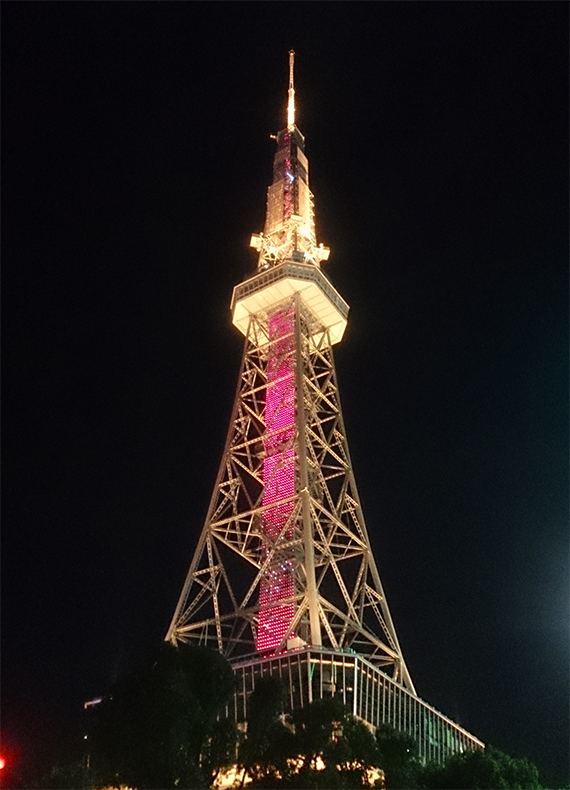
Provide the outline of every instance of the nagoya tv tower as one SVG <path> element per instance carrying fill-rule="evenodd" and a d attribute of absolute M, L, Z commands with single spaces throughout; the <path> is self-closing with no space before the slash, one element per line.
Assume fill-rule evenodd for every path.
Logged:
<path fill-rule="evenodd" d="M 231 304 L 233 323 L 246 339 L 227 440 L 207 515 L 166 639 L 211 646 L 227 657 L 239 678 L 234 711 L 238 721 L 247 720 L 247 700 L 259 675 L 276 674 L 286 683 L 291 709 L 320 698 L 338 694 L 356 715 L 374 727 L 386 722 L 415 736 L 424 759 L 444 759 L 448 754 L 484 744 L 418 698 L 400 647 L 369 540 L 348 449 L 333 356 L 333 346 L 342 340 L 350 308 L 321 269 L 330 249 L 317 242 L 304 139 L 295 122 L 294 53 L 290 51 L 287 126 L 277 134 L 272 183 L 268 190 L 264 232 L 252 236 L 251 245 L 258 253 L 257 269 L 234 289 Z"/>

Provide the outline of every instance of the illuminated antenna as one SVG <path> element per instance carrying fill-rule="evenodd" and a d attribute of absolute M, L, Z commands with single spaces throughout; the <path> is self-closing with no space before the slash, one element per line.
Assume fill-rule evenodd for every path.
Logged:
<path fill-rule="evenodd" d="M 288 130 L 292 131 L 295 124 L 295 113 L 294 94 L 295 94 L 293 78 L 294 62 L 294 52 L 292 49 L 289 53 L 289 79 L 288 102 Z"/>

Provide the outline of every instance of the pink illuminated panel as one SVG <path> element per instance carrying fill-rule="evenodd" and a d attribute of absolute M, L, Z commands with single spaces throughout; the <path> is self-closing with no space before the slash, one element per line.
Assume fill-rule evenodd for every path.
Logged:
<path fill-rule="evenodd" d="M 262 504 L 269 507 L 263 511 L 262 530 L 267 539 L 265 549 L 293 537 L 293 525 L 290 519 L 294 505 L 293 501 L 282 501 L 294 496 L 295 490 L 295 453 L 293 445 L 295 421 L 294 318 L 294 310 L 290 308 L 274 315 L 269 321 L 269 353 L 267 368 L 266 406 L 265 410 L 266 430 L 264 441 L 265 458 L 263 464 L 263 478 L 264 488 Z M 286 633 L 294 615 L 294 603 L 280 603 L 294 595 L 294 571 L 292 558 L 284 552 L 277 550 L 260 584 L 260 608 L 258 625 L 257 646 L 258 651 L 277 647 Z"/>

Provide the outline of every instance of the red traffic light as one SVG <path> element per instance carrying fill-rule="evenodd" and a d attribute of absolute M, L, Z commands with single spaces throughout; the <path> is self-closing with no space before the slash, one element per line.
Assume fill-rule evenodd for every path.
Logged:
<path fill-rule="evenodd" d="M 4 757 L 0 756 L 0 770 L 4 769 L 6 762 Z"/>

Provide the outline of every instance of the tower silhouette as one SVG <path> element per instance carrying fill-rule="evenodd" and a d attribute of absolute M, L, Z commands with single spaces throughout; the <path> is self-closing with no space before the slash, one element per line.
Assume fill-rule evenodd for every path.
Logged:
<path fill-rule="evenodd" d="M 350 309 L 320 267 L 329 258 L 329 248 L 317 243 L 304 139 L 295 122 L 294 53 L 290 51 L 287 126 L 277 134 L 272 183 L 268 190 L 264 232 L 252 236 L 251 245 L 258 253 L 257 270 L 234 288 L 231 305 L 233 323 L 246 338 L 228 435 L 207 515 L 166 639 L 172 643 L 189 642 L 215 647 L 231 661 L 239 680 L 234 713 L 238 719 L 247 719 L 247 698 L 260 674 L 277 674 L 286 682 L 291 707 L 307 704 L 316 698 L 336 694 L 373 728 L 386 721 L 417 738 L 422 758 L 436 759 L 483 743 L 418 698 L 399 644 L 372 550 L 352 469 L 340 402 L 332 349 L 342 338 Z"/>

